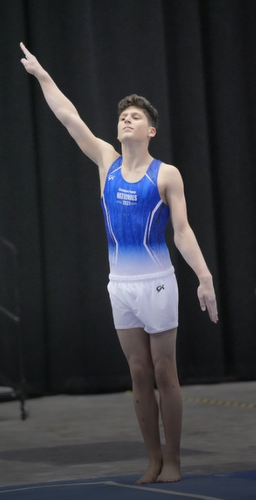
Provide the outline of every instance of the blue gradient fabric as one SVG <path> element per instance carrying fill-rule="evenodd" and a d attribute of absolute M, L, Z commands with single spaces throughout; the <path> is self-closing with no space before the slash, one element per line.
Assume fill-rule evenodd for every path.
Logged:
<path fill-rule="evenodd" d="M 117 276 L 148 275 L 173 269 L 168 248 L 166 244 L 164 235 L 167 222 L 170 216 L 169 208 L 162 200 L 159 194 L 157 183 L 157 179 L 161 161 L 153 159 L 142 179 L 137 182 L 129 183 L 122 177 L 122 155 L 113 162 L 108 172 L 101 201 L 104 216 L 108 242 L 110 273 Z"/>

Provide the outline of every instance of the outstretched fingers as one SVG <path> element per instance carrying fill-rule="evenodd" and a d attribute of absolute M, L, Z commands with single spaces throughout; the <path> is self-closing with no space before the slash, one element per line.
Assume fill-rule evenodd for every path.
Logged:
<path fill-rule="evenodd" d="M 26 59 L 28 59 L 28 57 L 32 55 L 28 50 L 24 44 L 22 43 L 24 42 L 20 42 L 20 47 L 24 54 Z"/>
<path fill-rule="evenodd" d="M 26 69 L 27 69 L 27 65 L 29 57 L 29 56 L 33 56 L 32 55 L 28 50 L 23 43 L 22 41 L 20 44 L 20 47 L 23 52 L 25 57 L 24 56 L 21 60 L 21 62 Z"/>
<path fill-rule="evenodd" d="M 23 42 L 20 42 L 20 47 L 23 52 L 25 57 L 22 58 L 21 61 L 27 72 L 36 76 L 37 76 L 38 72 L 38 71 L 42 69 L 36 58 L 26 47 Z"/>

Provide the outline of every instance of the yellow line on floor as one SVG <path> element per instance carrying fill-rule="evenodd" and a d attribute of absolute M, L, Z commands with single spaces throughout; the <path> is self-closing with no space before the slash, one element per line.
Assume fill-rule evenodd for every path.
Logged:
<path fill-rule="evenodd" d="M 246 403 L 227 401 L 207 398 L 193 397 L 189 397 L 183 396 L 183 400 L 189 402 L 196 402 L 206 404 L 222 406 L 229 406 L 234 407 L 247 408 L 251 409 L 256 408 L 256 404 L 250 403 Z"/>

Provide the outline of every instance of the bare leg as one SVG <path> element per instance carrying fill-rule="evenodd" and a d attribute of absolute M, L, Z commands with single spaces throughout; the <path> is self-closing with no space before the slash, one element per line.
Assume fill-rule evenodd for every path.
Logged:
<path fill-rule="evenodd" d="M 147 333 L 141 328 L 133 328 L 135 329 L 119 330 L 117 331 L 120 343 L 129 364 L 133 386 L 133 394 L 135 410 L 142 434 L 147 449 L 149 460 L 149 464 L 145 473 L 137 482 L 138 484 L 155 482 L 162 468 L 162 456 L 159 429 L 159 413 L 158 404 L 154 389 L 154 369 L 151 356 L 149 337 Z"/>
<path fill-rule="evenodd" d="M 172 482 L 180 480 L 180 447 L 182 414 L 182 402 L 176 366 L 176 328 L 159 334 L 150 335 L 151 352 L 157 386 L 160 394 L 160 407 L 165 436 L 166 445 L 163 458 L 163 466 L 161 472 L 157 478 L 156 482 Z"/>

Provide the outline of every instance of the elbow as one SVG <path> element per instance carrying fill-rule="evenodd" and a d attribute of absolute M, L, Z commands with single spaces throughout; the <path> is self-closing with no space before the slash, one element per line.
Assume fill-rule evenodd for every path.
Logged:
<path fill-rule="evenodd" d="M 182 238 L 182 237 L 179 233 L 175 233 L 174 236 L 174 243 L 177 249 L 179 249 L 181 244 Z"/>
<path fill-rule="evenodd" d="M 191 226 L 190 228 L 189 224 L 183 225 L 185 226 L 180 227 L 174 231 L 174 240 L 175 246 L 179 249 L 188 236 L 192 231 Z"/>
<path fill-rule="evenodd" d="M 182 246 L 183 234 L 179 232 L 175 232 L 174 235 L 174 243 L 177 249 L 179 250 L 181 247 Z"/>
<path fill-rule="evenodd" d="M 56 115 L 57 117 L 63 125 L 67 128 L 68 128 L 70 121 L 70 113 L 68 113 L 65 109 L 61 108 L 57 110 Z"/>
<path fill-rule="evenodd" d="M 68 129 L 72 126 L 79 116 L 77 111 L 72 105 L 72 108 L 68 108 L 64 106 L 60 106 L 57 110 L 56 108 L 56 113 L 55 113 L 57 117 L 66 128 Z"/>

